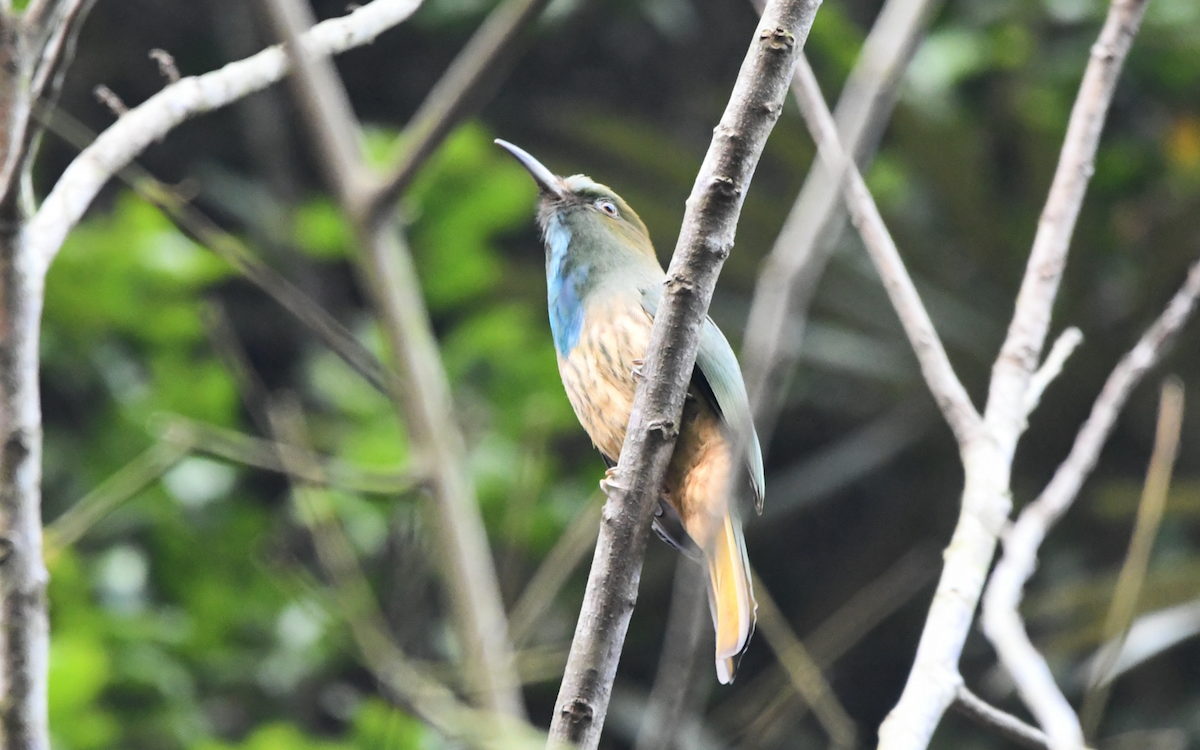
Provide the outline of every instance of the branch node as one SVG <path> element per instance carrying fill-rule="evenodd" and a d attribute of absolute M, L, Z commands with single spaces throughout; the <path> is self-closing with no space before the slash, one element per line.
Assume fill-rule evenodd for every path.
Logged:
<path fill-rule="evenodd" d="M 664 284 L 665 291 L 678 290 L 676 293 L 685 293 L 693 291 L 695 287 L 694 281 L 681 273 L 669 275 Z"/>
<path fill-rule="evenodd" d="M 760 40 L 766 40 L 765 46 L 767 49 L 776 51 L 783 50 L 789 50 L 795 47 L 796 40 L 795 35 L 790 31 L 782 27 L 777 27 L 773 28 L 765 28 L 761 30 L 759 36 Z"/>
<path fill-rule="evenodd" d="M 662 440 L 672 440 L 678 436 L 678 427 L 673 420 L 666 419 L 651 421 L 648 426 L 649 433 L 659 433 Z"/>
<path fill-rule="evenodd" d="M 569 731 L 573 741 L 577 741 L 587 727 L 591 725 L 594 715 L 593 707 L 587 702 L 581 699 L 574 699 L 562 708 L 561 713 L 568 723 Z"/>

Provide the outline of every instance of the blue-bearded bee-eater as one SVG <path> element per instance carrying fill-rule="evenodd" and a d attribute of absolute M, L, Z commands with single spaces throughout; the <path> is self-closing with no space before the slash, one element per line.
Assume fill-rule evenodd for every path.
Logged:
<path fill-rule="evenodd" d="M 497 139 L 529 172 L 539 188 L 538 220 L 545 243 L 550 324 L 562 381 L 576 416 L 611 468 L 619 459 L 635 393 L 637 372 L 646 351 L 665 276 L 644 224 L 628 204 L 613 191 L 583 175 L 558 177 L 521 148 Z M 756 609 L 741 523 L 727 496 L 735 446 L 745 445 L 743 456 L 757 507 L 761 508 L 764 484 L 762 454 L 753 426 L 744 380 L 732 348 L 715 324 L 706 318 L 679 433 L 653 524 L 658 535 L 683 552 L 699 552 L 707 568 L 709 600 L 716 634 L 716 667 L 719 681 L 729 684 L 754 629 Z"/>

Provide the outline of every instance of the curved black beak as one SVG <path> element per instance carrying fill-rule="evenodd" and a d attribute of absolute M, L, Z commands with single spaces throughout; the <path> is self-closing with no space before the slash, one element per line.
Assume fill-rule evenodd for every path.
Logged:
<path fill-rule="evenodd" d="M 523 165 L 533 178 L 542 194 L 548 194 L 562 199 L 564 188 L 562 179 L 554 174 L 538 160 L 523 149 L 502 139 L 495 139 L 494 143 L 510 153 Z"/>

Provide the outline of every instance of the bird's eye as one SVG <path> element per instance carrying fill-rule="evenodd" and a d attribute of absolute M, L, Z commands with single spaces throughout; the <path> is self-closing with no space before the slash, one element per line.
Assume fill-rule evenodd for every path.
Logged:
<path fill-rule="evenodd" d="M 612 217 L 618 216 L 618 210 L 616 206 L 612 201 L 605 199 L 601 199 L 595 202 L 596 207 L 608 215 Z"/>

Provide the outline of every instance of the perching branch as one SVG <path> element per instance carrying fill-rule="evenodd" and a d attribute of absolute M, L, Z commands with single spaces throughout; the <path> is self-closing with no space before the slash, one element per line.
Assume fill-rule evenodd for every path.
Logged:
<path fill-rule="evenodd" d="M 431 472 L 442 561 L 463 649 L 467 682 L 479 702 L 496 714 L 521 717 L 524 710 L 495 569 L 465 455 L 465 446 L 456 422 L 448 385 L 410 256 L 393 221 L 374 222 L 366 211 L 373 179 L 358 150 L 359 130 L 344 88 L 327 58 L 302 41 L 301 33 L 312 24 L 310 9 L 295 0 L 262 0 L 278 35 L 284 39 L 296 73 L 291 79 L 306 119 L 316 138 L 328 179 L 347 216 L 353 221 L 363 256 L 357 264 L 379 315 L 396 371 L 402 375 L 406 385 L 394 403 Z"/>
<path fill-rule="evenodd" d="M 636 596 L 652 509 L 660 494 L 664 474 L 674 446 L 685 393 L 694 366 L 699 334 L 720 269 L 732 247 L 741 206 L 767 137 L 780 113 L 795 63 L 819 5 L 819 0 L 773 0 L 767 7 L 743 63 L 728 104 L 693 187 L 656 316 L 621 455 L 610 489 L 595 555 L 563 682 L 557 699 L 550 732 L 551 742 L 576 744 L 585 750 L 598 746 L 619 656 Z"/>
<path fill-rule="evenodd" d="M 1024 509 L 1005 538 L 1004 553 L 992 575 L 983 603 L 982 626 L 1008 672 L 1013 676 L 1021 696 L 1057 748 L 1082 744 L 1083 737 L 1077 717 L 1056 685 L 1043 657 L 1031 645 L 1018 611 L 1024 585 L 1034 571 L 1038 549 L 1052 525 L 1068 509 L 1091 470 L 1131 391 L 1163 356 L 1178 331 L 1191 316 L 1200 292 L 1200 260 L 1190 268 L 1186 281 L 1156 321 L 1111 372 L 1069 454 L 1038 498 Z"/>

